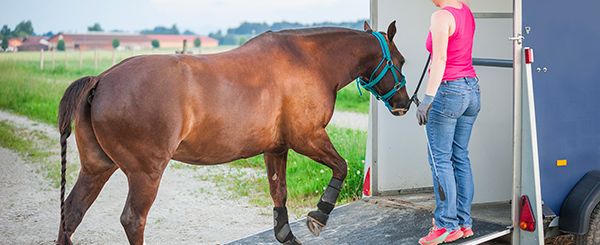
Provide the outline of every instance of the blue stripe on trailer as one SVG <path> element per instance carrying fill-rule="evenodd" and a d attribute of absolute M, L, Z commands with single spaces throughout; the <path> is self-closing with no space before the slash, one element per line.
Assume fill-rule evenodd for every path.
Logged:
<path fill-rule="evenodd" d="M 586 172 L 600 169 L 600 86 L 600 19 L 597 12 L 600 7 L 600 1 L 580 0 L 565 1 L 557 0 L 547 0 L 545 1 L 523 1 L 523 33 L 525 46 L 532 47 L 535 52 L 534 72 L 533 76 L 536 106 L 538 142 L 542 191 L 542 199 L 557 215 L 563 202 L 569 192 Z M 567 166 L 557 166 L 557 160 L 567 160 Z"/>

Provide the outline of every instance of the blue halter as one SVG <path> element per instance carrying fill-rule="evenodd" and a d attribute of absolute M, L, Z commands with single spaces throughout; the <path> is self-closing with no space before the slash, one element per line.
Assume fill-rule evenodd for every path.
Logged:
<path fill-rule="evenodd" d="M 386 106 L 391 112 L 392 108 L 389 101 L 394 94 L 398 92 L 401 88 L 405 86 L 406 82 L 406 78 L 401 72 L 399 68 L 395 65 L 393 63 L 389 47 L 385 38 L 381 33 L 375 31 L 371 33 L 378 39 L 383 54 L 383 58 L 371 75 L 368 81 L 366 81 L 361 78 L 357 78 L 357 88 L 361 96 L 362 96 L 361 86 L 366 90 L 370 92 L 375 96 L 377 100 L 383 101 Z M 388 72 L 391 72 L 394 78 L 395 85 L 390 91 L 382 95 L 377 92 L 374 88 L 377 84 L 381 82 L 383 78 Z M 377 72 L 383 65 L 382 69 L 376 77 Z"/>

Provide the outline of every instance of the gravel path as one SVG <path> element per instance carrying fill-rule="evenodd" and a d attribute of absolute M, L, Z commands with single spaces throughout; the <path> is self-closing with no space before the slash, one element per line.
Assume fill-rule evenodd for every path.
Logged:
<path fill-rule="evenodd" d="M 201 176 L 223 174 L 232 170 L 226 165 L 219 166 L 184 168 L 168 168 L 163 177 L 158 195 L 149 215 L 146 228 L 146 244 L 217 244 L 241 237 L 272 226 L 271 207 L 259 207 L 249 204 L 247 199 L 236 197 L 210 180 Z M 0 237 L 11 244 L 52 244 L 56 237 L 59 220 L 59 190 L 39 173 L 40 164 L 59 164 L 58 157 L 50 163 L 28 163 L 18 154 L 0 147 Z M 127 193 L 127 179 L 121 171 L 117 171 L 108 182 L 98 198 L 88 212 L 73 237 L 75 244 L 127 244 L 127 240 L 119 220 L 120 215 Z M 16 126 L 45 133 L 52 139 L 58 139 L 58 132 L 53 128 L 43 124 L 36 123 L 23 117 L 0 111 L 0 120 L 8 122 Z M 70 169 L 78 165 L 73 137 L 71 137 L 69 157 Z M 58 145 L 52 145 L 52 150 L 58 152 Z M 264 174 L 260 172 L 252 174 Z"/>

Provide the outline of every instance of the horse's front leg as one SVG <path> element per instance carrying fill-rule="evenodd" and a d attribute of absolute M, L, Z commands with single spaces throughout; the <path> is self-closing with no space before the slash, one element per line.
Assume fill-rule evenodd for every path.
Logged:
<path fill-rule="evenodd" d="M 318 236 L 325 226 L 332 210 L 333 210 L 347 174 L 347 163 L 338 153 L 331 142 L 324 128 L 315 133 L 313 137 L 306 138 L 306 141 L 294 148 L 294 150 L 314 160 L 327 166 L 332 169 L 332 177 L 327 187 L 323 193 L 317 205 L 318 209 L 314 211 L 309 212 L 307 219 L 307 225 L 309 230 L 316 236 Z"/>
<path fill-rule="evenodd" d="M 270 193 L 274 203 L 273 216 L 274 214 L 274 231 L 277 241 L 284 244 L 302 244 L 292 233 L 288 220 L 288 215 L 286 205 L 287 194 L 286 179 L 286 165 L 288 150 L 276 153 L 265 153 L 264 157 L 267 169 L 268 178 L 270 187 Z"/>

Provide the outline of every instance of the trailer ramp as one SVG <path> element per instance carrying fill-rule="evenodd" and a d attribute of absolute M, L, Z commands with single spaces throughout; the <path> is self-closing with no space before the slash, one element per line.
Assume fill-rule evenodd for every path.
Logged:
<path fill-rule="evenodd" d="M 418 239 L 429 231 L 431 226 L 432 212 L 434 205 L 431 194 L 411 194 L 391 197 L 378 197 L 361 200 L 336 208 L 332 212 L 326 228 L 321 233 L 319 237 L 315 237 L 307 230 L 305 218 L 290 223 L 292 230 L 298 239 L 305 244 L 417 244 Z M 506 203 L 473 205 L 474 226 L 475 236 L 469 239 L 462 240 L 453 244 L 479 244 L 510 233 L 510 205 Z M 230 244 L 280 244 L 275 240 L 272 228 L 249 236 L 229 243 Z"/>

